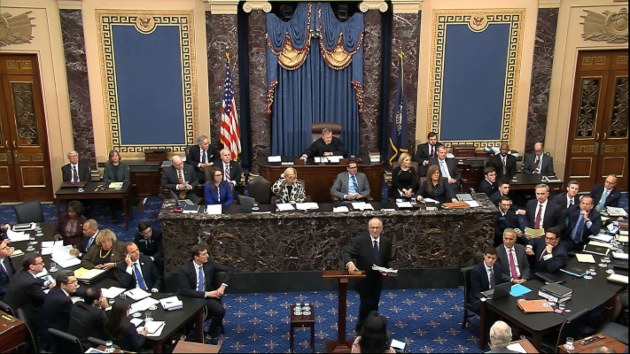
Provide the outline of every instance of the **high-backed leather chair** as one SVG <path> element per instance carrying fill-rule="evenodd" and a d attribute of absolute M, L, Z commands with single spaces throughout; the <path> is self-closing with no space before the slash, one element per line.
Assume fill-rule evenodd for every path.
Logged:
<path fill-rule="evenodd" d="M 341 124 L 337 122 L 314 122 L 312 125 L 312 142 L 316 141 L 317 139 L 321 137 L 322 129 L 326 128 L 330 129 L 335 137 L 340 138 L 342 130 Z"/>
<path fill-rule="evenodd" d="M 463 308 L 464 312 L 463 315 L 462 328 L 465 328 L 467 323 L 470 323 L 469 319 L 470 317 L 479 316 L 473 309 L 469 302 L 470 280 L 470 275 L 472 270 L 475 266 L 471 266 L 467 267 L 460 268 L 463 275 L 464 287 L 463 285 L 464 291 L 464 304 Z"/>
<path fill-rule="evenodd" d="M 257 176 L 248 182 L 249 196 L 254 198 L 258 203 L 263 204 L 271 204 L 271 190 L 272 182 L 268 181 L 265 177 L 261 176 Z"/>
<path fill-rule="evenodd" d="M 40 201 L 34 200 L 19 204 L 14 206 L 14 208 L 16 215 L 17 223 L 44 222 L 44 216 L 43 211 Z"/>

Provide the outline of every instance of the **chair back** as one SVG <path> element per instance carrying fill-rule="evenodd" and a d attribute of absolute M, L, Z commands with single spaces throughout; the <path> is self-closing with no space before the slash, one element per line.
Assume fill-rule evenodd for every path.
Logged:
<path fill-rule="evenodd" d="M 24 324 L 26 331 L 26 336 L 27 348 L 26 352 L 31 353 L 39 353 L 36 340 L 31 328 L 30 324 L 24 311 L 22 308 L 17 308 L 16 313 L 17 317 L 24 322 Z"/>
<path fill-rule="evenodd" d="M 0 301 L 0 310 L 1 310 L 13 316 L 16 316 L 16 313 L 12 307 L 7 303 L 3 301 Z"/>
<path fill-rule="evenodd" d="M 470 309 L 469 302 L 470 279 L 471 270 L 475 267 L 473 266 L 470 266 L 466 267 L 460 268 L 463 276 L 464 292 L 464 307 Z"/>
<path fill-rule="evenodd" d="M 257 176 L 248 182 L 249 195 L 255 199 L 257 203 L 264 204 L 271 204 L 271 189 L 272 183 L 262 176 Z"/>
<path fill-rule="evenodd" d="M 14 206 L 17 222 L 18 223 L 43 222 L 44 218 L 43 210 L 41 204 L 38 200 L 32 200 Z"/>
<path fill-rule="evenodd" d="M 52 337 L 56 352 L 73 353 L 84 353 L 85 349 L 78 338 L 68 333 L 59 330 L 54 328 L 48 328 L 48 332 Z"/>
<path fill-rule="evenodd" d="M 332 131 L 334 136 L 340 138 L 342 131 L 342 127 L 340 123 L 336 122 L 314 122 L 312 125 L 312 142 L 316 141 L 317 139 L 321 137 L 322 129 L 327 128 Z"/>

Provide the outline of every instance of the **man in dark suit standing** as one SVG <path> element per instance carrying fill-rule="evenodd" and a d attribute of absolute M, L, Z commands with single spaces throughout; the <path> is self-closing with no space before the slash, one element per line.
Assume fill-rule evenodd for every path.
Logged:
<path fill-rule="evenodd" d="M 232 155 L 230 149 L 223 149 L 219 152 L 220 156 L 220 161 L 214 166 L 220 169 L 223 173 L 223 177 L 224 181 L 229 182 L 233 189 L 240 185 L 242 174 L 242 170 L 241 165 L 237 162 L 232 160 Z"/>
<path fill-rule="evenodd" d="M 524 284 L 530 276 L 530 268 L 524 246 L 516 243 L 517 237 L 516 230 L 509 228 L 505 228 L 503 235 L 503 243 L 496 248 L 497 252 L 498 264 L 501 269 L 501 278 L 503 283 L 509 281 L 515 284 Z"/>
<path fill-rule="evenodd" d="M 517 235 L 517 241 L 522 244 L 527 244 L 527 240 L 521 232 L 519 218 L 512 206 L 512 200 L 507 196 L 503 196 L 498 206 L 499 207 L 499 211 L 495 225 L 494 247 L 499 246 L 504 240 L 504 231 L 507 229 L 511 229 L 515 231 Z"/>
<path fill-rule="evenodd" d="M 369 197 L 371 192 L 369 182 L 366 175 L 358 170 L 357 162 L 351 159 L 348 163 L 346 172 L 339 173 L 331 189 L 331 195 L 341 200 L 364 200 Z"/>
<path fill-rule="evenodd" d="M 211 323 L 205 340 L 210 344 L 218 344 L 219 328 L 225 314 L 225 310 L 221 301 L 230 280 L 232 273 L 232 268 L 214 262 L 209 259 L 209 255 L 205 246 L 197 244 L 192 247 L 191 252 L 191 261 L 184 264 L 180 270 L 178 275 L 179 283 L 179 291 L 181 295 L 206 299 L 206 306 L 208 315 L 211 319 Z M 221 285 L 217 289 L 213 290 L 213 279 L 219 271 L 225 272 L 225 277 Z"/>
<path fill-rule="evenodd" d="M 599 213 L 603 210 L 608 206 L 614 207 L 618 207 L 621 196 L 620 192 L 616 190 L 617 178 L 615 174 L 611 174 L 606 177 L 604 185 L 600 184 L 596 185 L 592 190 L 590 194 L 593 198 L 593 202 L 596 204 L 595 208 Z"/>
<path fill-rule="evenodd" d="M 489 159 L 486 164 L 486 167 L 494 167 L 497 173 L 497 179 L 501 180 L 504 179 L 511 179 L 516 173 L 516 159 L 513 155 L 509 154 L 510 148 L 508 143 L 502 143 L 500 147 L 500 153 L 490 158 Z"/>
<path fill-rule="evenodd" d="M 495 168 L 491 167 L 486 167 L 484 170 L 484 179 L 480 183 L 477 192 L 480 193 L 485 193 L 490 198 L 497 190 L 496 186 L 495 188 L 496 176 L 497 176 Z"/>
<path fill-rule="evenodd" d="M 69 163 L 61 167 L 62 174 L 62 178 L 64 182 L 87 182 L 91 180 L 91 170 L 88 164 L 83 162 L 79 163 L 79 155 L 77 151 L 73 150 L 67 153 L 67 157 L 69 161 Z"/>
<path fill-rule="evenodd" d="M 461 174 L 457 167 L 457 161 L 452 158 L 447 158 L 447 148 L 443 145 L 438 145 L 437 150 L 436 157 L 429 159 L 429 165 L 435 165 L 439 166 L 442 176 L 448 178 L 449 184 L 454 185 L 458 185 L 461 179 Z M 455 188 L 453 189 L 457 190 L 460 188 Z"/>
<path fill-rule="evenodd" d="M 564 227 L 564 214 L 560 206 L 554 202 L 549 202 L 549 187 L 545 184 L 538 184 L 535 188 L 536 199 L 528 201 L 525 210 L 517 210 L 517 214 L 522 215 L 526 215 L 527 223 L 527 227 L 534 229 L 547 229 L 553 227 L 555 228 L 559 237 Z M 529 240 L 530 237 L 526 232 L 526 236 Z"/>
<path fill-rule="evenodd" d="M 535 272 L 542 272 L 553 273 L 566 265 L 568 260 L 567 252 L 564 246 L 559 241 L 559 232 L 554 228 L 552 227 L 546 230 L 544 237 L 540 237 L 530 240 L 530 244 L 526 246 L 526 254 L 529 256 L 534 256 L 534 264 L 533 268 Z"/>
<path fill-rule="evenodd" d="M 368 233 L 357 236 L 352 238 L 351 242 L 344 250 L 342 254 L 343 263 L 350 274 L 356 274 L 361 272 L 365 272 L 366 278 L 357 280 L 356 289 L 360 297 L 359 317 L 355 330 L 360 331 L 367 316 L 372 311 L 378 311 L 378 308 L 382 286 L 382 276 L 386 276 L 386 273 L 381 273 L 372 269 L 373 264 L 384 267 L 389 268 L 392 257 L 392 239 L 381 235 L 383 228 L 382 220 L 373 217 L 368 224 Z"/>
<path fill-rule="evenodd" d="M 0 244 L 0 300 L 4 297 L 8 290 L 12 276 L 16 273 L 12 265 L 10 258 L 13 252 L 13 248 L 9 246 L 9 241 L 3 240 Z"/>
<path fill-rule="evenodd" d="M 564 245 L 567 251 L 576 250 L 582 250 L 585 243 L 587 243 L 589 236 L 599 234 L 602 224 L 600 213 L 594 210 L 593 198 L 589 195 L 585 195 L 580 199 L 579 208 L 574 206 L 569 209 L 568 216 L 568 227 L 564 237 L 561 241 Z"/>
<path fill-rule="evenodd" d="M 534 153 L 526 154 L 523 164 L 523 173 L 528 174 L 555 175 L 553 163 L 553 158 L 549 155 L 544 153 L 543 145 L 541 141 L 534 144 Z"/>
<path fill-rule="evenodd" d="M 192 146 L 189 149 L 186 158 L 186 164 L 194 168 L 194 170 L 197 176 L 197 180 L 203 183 L 205 179 L 204 168 L 211 166 L 216 162 L 219 161 L 219 154 L 216 147 L 210 144 L 208 136 L 202 135 L 197 138 L 198 145 Z"/>
<path fill-rule="evenodd" d="M 470 288 L 468 302 L 472 307 L 475 312 L 479 313 L 480 306 L 481 302 L 478 296 L 479 293 L 490 289 L 501 283 L 501 270 L 499 266 L 496 262 L 497 258 L 496 249 L 492 247 L 488 247 L 484 251 L 483 261 L 473 267 L 470 274 Z"/>
<path fill-rule="evenodd" d="M 322 137 L 314 141 L 303 153 L 300 158 L 303 160 L 311 159 L 317 156 L 340 156 L 347 157 L 347 152 L 342 142 L 339 138 L 333 136 L 332 130 L 328 128 L 324 128 L 322 131 Z"/>
<path fill-rule="evenodd" d="M 127 289 L 140 288 L 143 290 L 153 292 L 159 292 L 162 286 L 162 277 L 158 269 L 149 256 L 141 255 L 137 245 L 131 242 L 126 245 L 127 255 L 123 263 L 119 263 L 117 266 L 120 272 L 120 283 L 122 287 Z"/>
<path fill-rule="evenodd" d="M 429 132 L 427 136 L 427 142 L 422 144 L 417 145 L 416 153 L 413 159 L 419 163 L 419 176 L 426 176 L 429 164 L 429 160 L 435 157 L 437 152 L 437 146 L 442 145 L 438 142 L 437 133 L 433 132 Z"/>
<path fill-rule="evenodd" d="M 197 176 L 192 165 L 188 164 L 184 164 L 180 156 L 174 155 L 171 160 L 172 166 L 164 168 L 161 179 L 161 188 L 173 190 L 177 194 L 179 199 L 189 199 L 193 202 L 196 203 L 199 199 L 195 191 L 196 186 L 199 184 Z"/>

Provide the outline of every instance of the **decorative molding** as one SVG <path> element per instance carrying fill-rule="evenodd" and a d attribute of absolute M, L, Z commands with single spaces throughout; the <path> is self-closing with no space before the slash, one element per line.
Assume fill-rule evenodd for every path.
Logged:
<path fill-rule="evenodd" d="M 207 9 L 213 14 L 236 15 L 238 11 L 238 5 L 239 1 L 235 0 L 204 0 L 207 4 L 206 10 Z"/>
<path fill-rule="evenodd" d="M 386 2 L 378 0 L 373 0 L 369 1 L 362 1 L 359 5 L 359 7 L 360 11 L 364 13 L 370 10 L 378 10 L 383 13 L 387 11 L 388 7 L 388 5 Z"/>
<path fill-rule="evenodd" d="M 261 10 L 267 13 L 271 12 L 272 8 L 271 2 L 267 1 L 246 1 L 243 5 L 243 9 L 246 13 L 250 13 L 254 10 Z"/>
<path fill-rule="evenodd" d="M 60 10 L 78 10 L 82 9 L 82 5 L 81 0 L 58 0 L 57 4 Z"/>
<path fill-rule="evenodd" d="M 423 0 L 393 0 L 392 3 L 394 13 L 419 13 L 421 9 Z"/>
<path fill-rule="evenodd" d="M 559 8 L 560 6 L 560 0 L 539 0 L 539 8 Z"/>
<path fill-rule="evenodd" d="M 14 16 L 8 12 L 0 13 L 0 47 L 15 44 L 30 43 L 34 38 L 32 35 L 32 27 L 36 26 L 31 22 L 36 18 L 27 16 L 33 12 L 28 11 L 16 16 Z"/>
<path fill-rule="evenodd" d="M 628 8 L 623 8 L 618 12 L 605 11 L 601 13 L 588 10 L 583 10 L 586 14 L 582 18 L 584 17 L 582 38 L 587 41 L 604 41 L 608 43 L 628 43 Z"/>

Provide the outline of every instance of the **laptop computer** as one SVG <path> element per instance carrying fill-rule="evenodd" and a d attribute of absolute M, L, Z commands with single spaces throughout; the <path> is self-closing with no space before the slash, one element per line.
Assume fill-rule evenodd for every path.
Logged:
<path fill-rule="evenodd" d="M 565 282 L 564 277 L 562 273 L 558 272 L 554 273 L 540 272 L 536 272 L 535 275 L 547 283 L 555 283 L 560 284 Z"/>
<path fill-rule="evenodd" d="M 484 291 L 481 292 L 482 296 L 488 298 L 495 300 L 506 297 L 510 294 L 510 292 L 512 284 L 511 282 L 505 282 L 495 286 L 494 288 Z"/>
<path fill-rule="evenodd" d="M 251 211 L 254 204 L 255 202 L 256 204 L 255 198 L 239 194 L 238 197 L 240 206 L 243 211 L 249 212 Z"/>
<path fill-rule="evenodd" d="M 198 211 L 199 206 L 195 204 L 189 199 L 182 199 L 178 198 L 177 194 L 172 190 L 169 190 L 169 194 L 171 198 L 175 200 L 177 204 L 182 210 L 193 211 Z"/>

